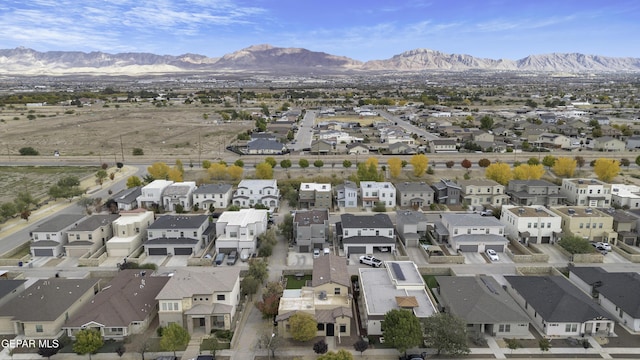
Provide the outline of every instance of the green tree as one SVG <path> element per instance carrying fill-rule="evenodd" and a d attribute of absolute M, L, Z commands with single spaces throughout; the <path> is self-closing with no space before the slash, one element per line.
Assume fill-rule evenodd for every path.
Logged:
<path fill-rule="evenodd" d="M 356 351 L 360 352 L 360 353 L 362 357 L 362 353 L 368 349 L 369 345 L 369 343 L 363 339 L 362 338 L 355 342 L 353 346 Z"/>
<path fill-rule="evenodd" d="M 421 345 L 422 343 L 423 335 L 420 322 L 413 312 L 403 309 L 393 309 L 385 314 L 384 319 L 384 326 L 383 333 L 386 343 L 395 348 L 400 352 L 406 354 L 406 350 Z"/>
<path fill-rule="evenodd" d="M 285 159 L 280 162 L 280 165 L 283 169 L 288 170 L 290 167 L 291 169 L 292 164 L 291 160 L 287 159 Z"/>
<path fill-rule="evenodd" d="M 557 244 L 562 247 L 568 252 L 572 254 L 586 254 L 594 252 L 594 248 L 590 244 L 588 240 L 576 235 L 566 235 L 559 240 Z"/>
<path fill-rule="evenodd" d="M 378 162 L 376 158 L 372 157 L 367 159 L 364 163 L 357 163 L 357 179 L 360 181 L 382 181 L 384 177 L 384 174 L 378 171 Z"/>
<path fill-rule="evenodd" d="M 480 128 L 486 130 L 490 130 L 493 128 L 494 124 L 494 120 L 490 117 L 487 114 L 480 119 Z"/>
<path fill-rule="evenodd" d="M 234 163 L 234 165 L 239 167 L 242 168 L 244 167 L 244 163 L 241 159 L 237 159 Z"/>
<path fill-rule="evenodd" d="M 11 202 L 5 202 L 0 205 L 0 216 L 3 220 L 13 216 L 17 211 L 15 204 Z"/>
<path fill-rule="evenodd" d="M 314 161 L 314 167 L 315 167 L 319 169 L 323 167 L 324 166 L 324 162 L 323 161 L 318 159 Z"/>
<path fill-rule="evenodd" d="M 425 319 L 425 327 L 424 331 L 426 345 L 431 348 L 436 348 L 438 356 L 443 352 L 452 355 L 459 355 L 468 354 L 470 350 L 467 345 L 466 325 L 465 321 L 448 313 L 439 313 Z"/>
<path fill-rule="evenodd" d="M 104 181 L 108 176 L 108 174 L 106 170 L 101 169 L 96 172 L 95 176 L 99 184 L 102 185 Z"/>
<path fill-rule="evenodd" d="M 23 156 L 35 156 L 39 155 L 39 152 L 32 147 L 23 147 L 19 149 L 19 154 Z"/>
<path fill-rule="evenodd" d="M 335 352 L 331 351 L 318 357 L 317 360 L 353 360 L 353 355 L 349 352 L 344 349 L 341 349 L 337 352 Z"/>
<path fill-rule="evenodd" d="M 377 201 L 374 206 L 372 210 L 372 211 L 377 212 L 384 212 L 388 211 L 386 209 L 385 203 L 381 201 Z"/>
<path fill-rule="evenodd" d="M 265 162 L 271 166 L 273 169 L 277 165 L 277 161 L 272 157 L 266 157 L 264 161 Z"/>
<path fill-rule="evenodd" d="M 289 242 L 293 240 L 294 229 L 293 222 L 293 217 L 291 214 L 287 213 L 288 214 L 285 214 L 283 222 L 278 225 L 280 232 L 285 238 L 285 240 L 289 241 Z"/>
<path fill-rule="evenodd" d="M 71 198 L 82 194 L 83 192 L 80 186 L 80 181 L 77 177 L 73 176 L 68 176 L 61 179 L 54 185 L 49 188 L 49 194 L 53 199 L 62 198 L 71 199 Z"/>
<path fill-rule="evenodd" d="M 352 162 L 349 160 L 344 160 L 343 163 L 343 167 L 346 168 L 350 168 L 352 166 Z M 640 156 L 639 157 L 640 159 Z"/>
<path fill-rule="evenodd" d="M 539 159 L 534 157 L 530 158 L 529 158 L 527 162 L 528 165 L 539 165 L 540 163 Z"/>
<path fill-rule="evenodd" d="M 551 344 L 549 339 L 545 338 L 541 338 L 538 343 L 541 352 L 545 352 L 550 350 Z"/>
<path fill-rule="evenodd" d="M 630 160 L 627 158 L 621 158 L 620 161 L 620 165 L 625 167 L 629 167 L 630 165 Z"/>
<path fill-rule="evenodd" d="M 133 148 L 132 151 L 132 155 L 135 156 L 140 156 L 144 155 L 144 152 L 142 148 Z"/>
<path fill-rule="evenodd" d="M 246 295 L 251 296 L 255 294 L 261 284 L 261 282 L 257 279 L 251 276 L 245 276 L 242 280 L 240 286 L 242 295 Z"/>
<path fill-rule="evenodd" d="M 312 339 L 316 336 L 317 332 L 317 323 L 313 316 L 307 313 L 303 312 L 297 312 L 289 318 L 289 331 L 293 339 L 297 341 L 308 341 Z"/>
<path fill-rule="evenodd" d="M 202 168 L 207 169 L 209 169 L 211 167 L 212 163 L 210 160 L 203 160 L 202 163 Z"/>
<path fill-rule="evenodd" d="M 76 333 L 76 339 L 73 345 L 73 351 L 80 355 L 89 354 L 89 359 L 91 359 L 91 355 L 96 353 L 104 344 L 102 337 L 99 331 L 92 329 L 82 329 Z"/>
<path fill-rule="evenodd" d="M 142 186 L 142 180 L 137 176 L 134 175 L 127 178 L 127 182 L 126 184 L 127 188 L 131 188 L 139 186 Z"/>
<path fill-rule="evenodd" d="M 272 179 L 273 177 L 273 168 L 269 163 L 265 162 L 264 162 L 257 165 L 255 174 L 257 179 Z"/>
<path fill-rule="evenodd" d="M 16 211 L 21 213 L 25 211 L 28 211 L 31 206 L 33 205 L 37 205 L 37 203 L 34 197 L 28 192 L 24 191 L 25 192 L 19 192 L 14 200 L 14 204 L 16 209 Z"/>
<path fill-rule="evenodd" d="M 313 349 L 316 354 L 323 354 L 327 352 L 328 350 L 328 344 L 323 340 L 325 339 L 322 339 L 313 344 Z"/>
<path fill-rule="evenodd" d="M 268 263 L 265 261 L 254 259 L 249 260 L 249 267 L 247 275 L 253 277 L 262 283 L 263 281 L 267 279 L 268 275 Z"/>
<path fill-rule="evenodd" d="M 303 170 L 309 167 L 309 161 L 306 159 L 300 159 L 298 163 L 298 164 Z"/>
<path fill-rule="evenodd" d="M 548 168 L 549 169 L 554 166 L 554 165 L 556 161 L 556 157 L 552 155 L 546 155 L 542 160 L 542 164 Z"/>
<path fill-rule="evenodd" d="M 256 307 L 262 312 L 264 318 L 270 318 L 277 314 L 280 299 L 284 290 L 280 282 L 269 282 L 263 290 L 262 296 L 262 300 L 256 303 Z"/>
<path fill-rule="evenodd" d="M 187 330 L 186 331 L 183 327 L 176 323 L 171 323 L 166 327 L 164 328 L 160 342 L 160 348 L 165 351 L 172 351 L 176 357 L 176 351 L 186 348 L 190 340 L 190 336 Z"/>

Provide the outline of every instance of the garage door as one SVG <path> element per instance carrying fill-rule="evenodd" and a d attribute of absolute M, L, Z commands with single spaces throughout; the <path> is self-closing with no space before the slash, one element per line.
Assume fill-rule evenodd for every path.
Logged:
<path fill-rule="evenodd" d="M 309 252 L 309 247 L 308 245 L 304 245 L 299 247 L 299 251 L 300 253 L 304 253 Z"/>
<path fill-rule="evenodd" d="M 149 248 L 148 250 L 148 254 L 151 255 L 167 255 L 167 249 L 165 248 Z"/>
<path fill-rule="evenodd" d="M 462 252 L 478 252 L 478 245 L 460 245 L 459 250 Z"/>
<path fill-rule="evenodd" d="M 504 250 L 504 245 L 487 245 L 485 246 L 485 250 L 488 249 L 492 249 L 497 252 L 503 252 Z"/>
<path fill-rule="evenodd" d="M 541 243 L 545 244 L 549 244 L 551 239 L 551 237 L 549 236 L 545 236 L 547 237 L 542 237 L 541 239 Z"/>
<path fill-rule="evenodd" d="M 223 253 L 228 254 L 232 252 L 233 251 L 239 251 L 235 248 L 220 248 L 218 251 L 218 253 Z"/>
<path fill-rule="evenodd" d="M 34 256 L 53 256 L 53 249 L 34 249 Z"/>
<path fill-rule="evenodd" d="M 366 252 L 366 246 L 349 246 L 348 249 L 348 255 L 357 254 L 365 254 Z"/>
<path fill-rule="evenodd" d="M 177 255 L 191 255 L 192 253 L 192 248 L 175 248 L 174 250 L 174 254 Z"/>

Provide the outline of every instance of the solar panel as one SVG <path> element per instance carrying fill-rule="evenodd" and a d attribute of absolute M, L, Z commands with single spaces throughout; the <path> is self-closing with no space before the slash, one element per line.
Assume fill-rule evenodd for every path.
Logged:
<path fill-rule="evenodd" d="M 393 262 L 392 264 L 391 262 L 393 272 L 398 280 L 406 280 L 401 267 L 400 264 Z"/>

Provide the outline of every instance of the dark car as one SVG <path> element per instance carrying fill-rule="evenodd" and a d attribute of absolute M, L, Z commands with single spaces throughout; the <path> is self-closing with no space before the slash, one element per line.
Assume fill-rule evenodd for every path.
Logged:
<path fill-rule="evenodd" d="M 424 352 L 420 354 L 409 354 L 402 356 L 399 357 L 399 360 L 424 360 L 426 357 L 426 352 Z"/>

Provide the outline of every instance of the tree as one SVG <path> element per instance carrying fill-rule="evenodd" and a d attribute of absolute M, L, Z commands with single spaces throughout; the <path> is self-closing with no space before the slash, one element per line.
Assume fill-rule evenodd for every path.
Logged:
<path fill-rule="evenodd" d="M 353 346 L 356 351 L 360 352 L 360 353 L 362 357 L 362 353 L 368 349 L 369 345 L 369 343 L 363 339 L 362 338 L 355 342 Z"/>
<path fill-rule="evenodd" d="M 537 165 L 522 164 L 517 166 L 513 169 L 513 178 L 517 180 L 535 180 L 539 179 L 544 175 L 545 171 L 543 166 L 539 164 Z"/>
<path fill-rule="evenodd" d="M 370 157 L 363 163 L 357 164 L 357 179 L 360 181 L 380 181 L 384 178 L 384 174 L 378 171 L 378 161 L 376 158 Z"/>
<path fill-rule="evenodd" d="M 38 354 L 43 357 L 45 357 L 48 359 L 56 354 L 57 354 L 60 349 L 59 345 L 55 347 L 51 346 L 52 347 L 39 347 L 38 350 Z"/>
<path fill-rule="evenodd" d="M 461 166 L 467 170 L 471 168 L 472 164 L 470 160 L 466 159 L 465 159 L 461 161 Z"/>
<path fill-rule="evenodd" d="M 421 177 L 426 172 L 428 165 L 429 160 L 426 155 L 422 154 L 416 154 L 411 157 L 409 162 L 413 167 L 413 172 L 414 176 L 419 177 Z"/>
<path fill-rule="evenodd" d="M 493 180 L 503 185 L 507 185 L 509 181 L 513 178 L 513 174 L 511 169 L 509 165 L 505 163 L 495 163 L 490 165 L 486 169 L 485 174 L 486 178 Z"/>
<path fill-rule="evenodd" d="M 227 168 L 227 172 L 232 179 L 235 180 L 240 180 L 242 177 L 244 169 L 241 167 L 237 165 L 232 165 Z"/>
<path fill-rule="evenodd" d="M 328 344 L 324 341 L 326 340 L 322 339 L 313 344 L 313 349 L 316 354 L 325 354 L 328 350 Z"/>
<path fill-rule="evenodd" d="M 271 166 L 273 168 L 277 165 L 277 161 L 272 157 L 266 157 L 264 161 L 265 162 Z"/>
<path fill-rule="evenodd" d="M 512 351 L 521 347 L 521 346 L 520 342 L 516 339 L 512 339 L 506 338 L 504 339 L 507 344 L 507 346 L 511 351 L 512 354 L 514 352 Z"/>
<path fill-rule="evenodd" d="M 90 329 L 82 329 L 76 333 L 76 339 L 73 345 L 73 351 L 80 355 L 89 354 L 89 359 L 91 359 L 91 354 L 95 354 L 104 344 L 101 334 L 98 330 Z"/>
<path fill-rule="evenodd" d="M 300 159 L 298 163 L 299 167 L 303 169 L 303 170 L 309 167 L 309 161 L 306 159 Z"/>
<path fill-rule="evenodd" d="M 23 156 L 35 156 L 39 155 L 39 152 L 32 147 L 23 147 L 19 149 L 19 154 Z"/>
<path fill-rule="evenodd" d="M 237 159 L 234 163 L 234 165 L 235 165 L 242 168 L 244 167 L 244 163 L 241 159 Z"/>
<path fill-rule="evenodd" d="M 284 289 L 283 288 L 281 282 L 269 282 L 266 286 L 263 291 L 262 297 L 262 301 L 256 303 L 256 307 L 262 312 L 264 318 L 270 318 L 277 314 L 278 311 L 279 301 Z"/>
<path fill-rule="evenodd" d="M 486 168 L 491 165 L 491 161 L 489 159 L 483 158 L 478 161 L 478 166 L 484 168 Z"/>
<path fill-rule="evenodd" d="M 69 199 L 76 196 L 80 195 L 84 192 L 80 188 L 80 181 L 77 177 L 73 176 L 68 176 L 61 179 L 54 185 L 49 188 L 49 195 L 55 199 L 58 198 L 65 198 Z"/>
<path fill-rule="evenodd" d="M 147 167 L 147 171 L 150 176 L 154 179 L 159 180 L 167 180 L 170 168 L 166 163 L 162 162 L 156 162 L 151 165 L 152 166 Z"/>
<path fill-rule="evenodd" d="M 595 161 L 594 168 L 594 172 L 600 181 L 609 182 L 615 178 L 620 172 L 620 163 L 618 160 L 605 158 L 600 158 Z"/>
<path fill-rule="evenodd" d="M 393 309 L 386 313 L 384 317 L 384 326 L 383 333 L 386 343 L 395 348 L 400 352 L 406 354 L 407 349 L 421 345 L 423 336 L 420 322 L 413 312 L 403 309 Z"/>
<path fill-rule="evenodd" d="M 352 162 L 349 160 L 344 160 L 343 163 L 343 167 L 346 168 L 350 168 L 352 166 Z M 640 159 L 640 156 L 639 157 Z"/>
<path fill-rule="evenodd" d="M 247 295 L 251 296 L 256 293 L 261 283 L 258 279 L 256 279 L 253 277 L 249 276 L 245 276 L 241 282 L 240 284 L 241 290 L 242 295 Z"/>
<path fill-rule="evenodd" d="M 540 164 L 540 162 L 538 158 L 532 157 L 527 160 L 527 164 L 530 165 L 536 165 Z"/>
<path fill-rule="evenodd" d="M 630 165 L 630 160 L 627 158 L 621 158 L 620 161 L 620 165 L 625 167 L 629 167 Z"/>
<path fill-rule="evenodd" d="M 134 175 L 127 178 L 126 186 L 127 188 L 131 188 L 139 186 L 142 186 L 142 180 L 137 176 Z"/>
<path fill-rule="evenodd" d="M 465 321 L 448 313 L 439 313 L 425 319 L 425 343 L 428 347 L 436 349 L 439 356 L 442 353 L 447 353 L 451 355 L 457 355 L 468 354 L 470 350 L 467 345 L 466 325 Z"/>
<path fill-rule="evenodd" d="M 312 339 L 316 336 L 317 332 L 317 323 L 313 316 L 307 313 L 303 312 L 297 312 L 289 318 L 289 331 L 291 335 L 294 340 L 303 342 L 308 341 Z"/>
<path fill-rule="evenodd" d="M 278 225 L 280 232 L 285 238 L 288 242 L 293 240 L 293 233 L 294 228 L 293 223 L 293 216 L 288 213 L 284 215 L 284 219 L 282 223 Z"/>
<path fill-rule="evenodd" d="M 315 165 L 313 166 L 319 169 L 323 167 L 324 166 L 324 162 L 323 161 L 318 159 L 319 160 L 315 160 L 313 165 Z"/>
<path fill-rule="evenodd" d="M 451 160 L 450 160 L 445 163 L 445 164 L 447 168 L 452 168 L 455 164 L 455 162 Z"/>
<path fill-rule="evenodd" d="M 269 164 L 270 163 L 264 162 L 257 165 L 256 168 L 255 174 L 256 178 L 261 179 L 272 179 L 273 177 L 273 167 Z"/>
<path fill-rule="evenodd" d="M 253 277 L 262 283 L 263 281 L 267 279 L 268 275 L 268 262 L 254 259 L 249 260 L 249 267 L 247 275 Z"/>
<path fill-rule="evenodd" d="M 584 158 L 585 157 L 579 156 L 575 156 L 574 158 L 576 161 L 577 166 L 581 169 L 585 164 L 586 162 Z"/>
<path fill-rule="evenodd" d="M 571 254 L 586 254 L 594 252 L 594 248 L 590 244 L 588 240 L 576 235 L 566 235 L 559 240 L 558 244 Z"/>
<path fill-rule="evenodd" d="M 184 176 L 184 167 L 183 163 L 180 159 L 176 159 L 176 161 L 174 167 L 177 170 L 181 173 L 181 176 Z"/>
<path fill-rule="evenodd" d="M 13 216 L 17 211 L 16 206 L 14 203 L 10 202 L 5 202 L 0 205 L 0 218 L 3 219 L 3 220 Z"/>
<path fill-rule="evenodd" d="M 559 157 L 555 162 L 553 166 L 553 171 L 557 176 L 566 177 L 573 177 L 576 167 L 577 163 L 576 158 L 572 159 L 568 157 Z"/>
<path fill-rule="evenodd" d="M 210 169 L 209 168 L 212 164 L 213 163 L 209 160 L 203 160 L 202 164 L 202 168 L 206 169 Z"/>
<path fill-rule="evenodd" d="M 213 163 L 208 167 L 207 172 L 211 178 L 212 179 L 217 180 L 221 180 L 226 178 L 227 174 L 227 166 L 223 164 L 219 163 Z"/>
<path fill-rule="evenodd" d="M 101 169 L 96 172 L 95 176 L 99 184 L 102 185 L 104 181 L 108 176 L 108 174 L 106 170 Z"/>
<path fill-rule="evenodd" d="M 487 114 L 480 119 L 480 128 L 486 130 L 490 130 L 492 129 L 494 124 L 494 120 L 490 117 Z"/>
<path fill-rule="evenodd" d="M 387 162 L 389 169 L 391 178 L 398 178 L 401 173 L 402 169 L 402 161 L 400 158 L 394 157 L 395 158 L 390 158 Z"/>
<path fill-rule="evenodd" d="M 132 151 L 132 155 L 135 156 L 140 156 L 144 155 L 144 152 L 142 148 L 133 148 Z"/>
<path fill-rule="evenodd" d="M 317 360 L 353 360 L 353 355 L 349 352 L 344 349 L 340 349 L 337 353 L 335 353 L 331 351 L 317 358 Z"/>
<path fill-rule="evenodd" d="M 260 346 L 266 349 L 271 353 L 270 356 L 271 358 L 275 358 L 275 352 L 280 345 L 282 339 L 275 333 L 270 334 L 266 333 L 260 337 L 259 342 Z"/>
<path fill-rule="evenodd" d="M 556 160 L 556 157 L 552 155 L 546 155 L 542 160 L 542 164 L 548 168 L 548 169 L 555 165 Z"/>
<path fill-rule="evenodd" d="M 545 352 L 550 350 L 551 344 L 549 339 L 545 338 L 541 338 L 538 343 L 541 352 Z"/>
<path fill-rule="evenodd" d="M 373 212 L 384 212 L 388 211 L 386 209 L 385 203 L 381 201 L 376 201 L 378 202 L 375 202 L 374 206 L 372 209 Z"/>
<path fill-rule="evenodd" d="M 183 171 L 181 171 L 179 167 L 173 167 L 168 170 L 167 179 L 176 182 L 182 182 L 183 180 Z"/>
<path fill-rule="evenodd" d="M 292 167 L 292 163 L 290 159 L 285 159 L 280 162 L 280 165 L 283 169 L 287 170 Z"/>
<path fill-rule="evenodd" d="M 190 336 L 187 330 L 186 331 L 183 327 L 176 323 L 171 323 L 164 328 L 160 342 L 160 348 L 165 351 L 172 351 L 176 356 L 176 351 L 185 348 L 188 344 L 190 340 Z"/>

